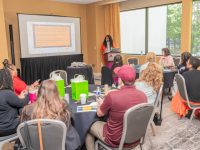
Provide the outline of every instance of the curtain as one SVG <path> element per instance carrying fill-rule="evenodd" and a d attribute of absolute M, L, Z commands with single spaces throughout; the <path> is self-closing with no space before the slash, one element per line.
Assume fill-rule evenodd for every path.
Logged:
<path fill-rule="evenodd" d="M 31 84 L 38 79 L 41 79 L 41 81 L 49 78 L 49 75 L 52 71 L 57 70 L 66 70 L 68 65 L 69 66 L 70 66 L 72 62 L 83 62 L 83 55 L 81 54 L 78 54 L 76 55 L 55 56 L 43 57 L 25 58 L 21 58 L 21 68 L 22 80 L 23 80 L 29 85 Z"/>
<path fill-rule="evenodd" d="M 106 35 L 109 34 L 113 37 L 113 41 L 116 48 L 120 47 L 120 12 L 119 3 L 113 3 L 115 4 L 110 4 L 105 6 L 105 31 Z"/>

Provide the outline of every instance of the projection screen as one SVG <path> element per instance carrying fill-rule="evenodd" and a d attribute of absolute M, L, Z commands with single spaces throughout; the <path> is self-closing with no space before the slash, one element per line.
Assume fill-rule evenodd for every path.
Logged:
<path fill-rule="evenodd" d="M 20 35 L 21 53 L 21 57 L 24 58 L 34 57 L 55 56 L 62 55 L 81 54 L 81 50 L 80 29 L 80 18 L 54 16 L 34 15 L 18 14 L 19 28 Z"/>

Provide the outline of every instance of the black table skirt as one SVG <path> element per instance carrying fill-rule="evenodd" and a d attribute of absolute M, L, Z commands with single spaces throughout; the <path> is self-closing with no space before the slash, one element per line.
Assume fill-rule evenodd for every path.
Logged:
<path fill-rule="evenodd" d="M 77 106 L 82 105 L 79 103 L 75 103 L 71 98 L 71 88 L 66 88 L 66 93 L 69 93 L 70 101 L 68 109 L 71 113 L 72 118 L 73 120 L 73 124 L 78 133 L 80 137 L 81 142 L 82 146 L 84 144 L 86 135 L 92 124 L 97 121 L 103 119 L 98 117 L 97 118 L 96 112 L 77 112 Z M 95 101 L 96 99 L 96 97 L 94 96 L 92 96 L 87 99 L 88 103 L 86 104 L 90 104 L 90 103 Z M 93 85 L 89 85 L 89 91 L 91 92 L 95 90 L 97 86 Z"/>
<path fill-rule="evenodd" d="M 72 62 L 76 61 L 77 62 L 82 62 L 83 60 L 83 55 L 81 54 L 76 54 L 78 55 L 74 55 L 56 56 L 43 57 L 27 58 L 21 58 L 21 70 L 22 80 L 23 80 L 29 85 L 31 84 L 38 79 L 44 80 L 49 78 L 49 75 L 52 71 L 57 70 L 65 70 L 67 66 L 70 66 Z"/>
<path fill-rule="evenodd" d="M 68 83 L 70 84 L 71 82 L 69 81 L 75 77 L 73 76 L 77 74 L 81 75 L 84 75 L 86 80 L 88 80 L 89 85 L 90 84 L 94 84 L 94 81 L 93 70 L 91 66 L 86 66 L 82 67 L 68 67 L 66 68 Z"/>

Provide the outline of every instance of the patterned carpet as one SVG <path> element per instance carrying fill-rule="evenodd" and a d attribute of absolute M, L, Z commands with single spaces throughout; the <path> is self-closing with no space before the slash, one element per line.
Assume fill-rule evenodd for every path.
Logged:
<path fill-rule="evenodd" d="M 200 143 L 199 145 L 200 137 L 200 121 L 195 119 L 194 118 L 192 122 L 187 131 L 186 127 L 189 120 L 188 118 L 179 119 L 177 115 L 172 112 L 170 108 L 170 103 L 166 96 L 164 99 L 163 112 L 163 118 L 162 125 L 160 126 L 155 126 L 156 136 L 153 136 L 151 131 L 149 127 L 146 138 L 145 142 L 143 146 L 143 150 L 200 150 Z M 141 148 L 137 147 L 136 150 L 140 149 Z M 151 139 L 152 143 L 152 145 L 150 141 L 149 138 Z"/>

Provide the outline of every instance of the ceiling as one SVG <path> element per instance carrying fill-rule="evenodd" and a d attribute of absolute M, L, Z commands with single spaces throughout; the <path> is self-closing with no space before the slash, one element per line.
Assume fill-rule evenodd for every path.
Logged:
<path fill-rule="evenodd" d="M 54 1 L 63 2 L 70 3 L 74 3 L 83 4 L 87 4 L 97 2 L 102 1 L 104 0 L 51 0 Z"/>

